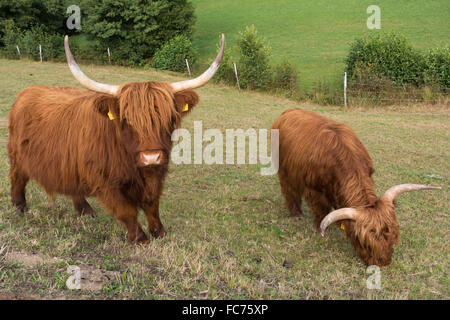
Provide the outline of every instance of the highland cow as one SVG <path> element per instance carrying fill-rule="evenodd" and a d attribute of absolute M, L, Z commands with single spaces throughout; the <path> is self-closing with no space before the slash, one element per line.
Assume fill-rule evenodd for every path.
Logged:
<path fill-rule="evenodd" d="M 94 215 L 94 211 L 85 198 L 89 196 L 96 196 L 108 211 L 127 228 L 129 241 L 136 243 L 145 243 L 149 240 L 137 220 L 139 208 L 143 210 L 147 218 L 149 231 L 155 237 L 162 237 L 166 234 L 159 217 L 159 202 L 168 168 L 169 157 L 172 145 L 171 133 L 180 126 L 182 117 L 189 113 L 198 103 L 199 97 L 192 89 L 206 84 L 217 71 L 223 56 L 225 41 L 222 34 L 221 47 L 215 60 L 208 70 L 197 78 L 173 83 L 155 82 L 133 82 L 120 85 L 109 85 L 96 82 L 88 78 L 80 69 L 74 60 L 69 48 L 67 35 L 65 39 L 65 49 L 70 70 L 74 76 L 88 91 L 72 87 L 58 87 L 36 86 L 29 87 L 20 92 L 9 114 L 9 136 L 8 151 L 10 162 L 11 198 L 19 213 L 26 210 L 25 188 L 28 181 L 33 178 L 50 195 L 57 193 L 71 196 L 76 210 L 82 215 Z"/>
<path fill-rule="evenodd" d="M 400 230 L 395 211 L 395 196 L 405 192 L 427 189 L 441 189 L 437 187 L 413 184 L 403 184 L 392 187 L 381 197 L 376 196 L 372 175 L 375 171 L 368 152 L 351 128 L 344 124 L 333 121 L 316 113 L 299 109 L 286 110 L 274 123 L 272 129 L 279 129 L 279 158 L 280 164 L 278 174 L 282 192 L 291 215 L 301 215 L 302 196 L 306 201 L 315 216 L 315 222 L 322 235 L 331 223 L 339 223 L 354 247 L 358 256 L 368 265 L 386 266 L 390 264 L 394 245 L 398 243 Z"/>

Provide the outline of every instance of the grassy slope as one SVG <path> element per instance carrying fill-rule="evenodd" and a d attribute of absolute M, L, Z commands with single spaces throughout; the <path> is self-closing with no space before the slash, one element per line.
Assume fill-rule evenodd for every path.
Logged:
<path fill-rule="evenodd" d="M 344 69 L 344 58 L 353 39 L 365 33 L 379 31 L 369 31 L 366 26 L 366 21 L 369 16 L 366 12 L 368 6 L 374 4 L 371 0 L 348 0 L 344 1 L 326 0 L 265 0 L 228 0 L 224 1 L 192 0 L 196 7 L 197 21 L 194 42 L 200 49 L 201 57 L 212 57 L 215 51 L 218 33 L 226 33 L 228 49 L 234 45 L 237 33 L 253 23 L 261 35 L 267 39 L 273 48 L 274 61 L 279 62 L 286 59 L 298 66 L 302 76 L 301 80 L 303 88 L 310 88 L 313 82 L 324 79 L 331 82 L 338 80 L 341 84 L 341 75 Z M 445 0 L 422 1 L 416 0 L 408 0 L 390 1 L 384 0 L 375 2 L 381 8 L 381 31 L 398 31 L 407 36 L 413 46 L 420 48 L 427 48 L 441 45 L 449 42 L 450 21 L 447 16 L 450 11 L 450 2 Z"/>
<path fill-rule="evenodd" d="M 241 92 L 223 86 L 209 85 L 198 90 L 202 101 L 182 125 L 192 131 L 194 120 L 203 120 L 203 128 L 268 128 L 284 109 L 295 107 L 304 107 L 349 124 L 357 133 L 370 152 L 377 170 L 375 176 L 378 194 L 395 184 L 407 182 L 425 183 L 443 186 L 443 190 L 405 194 L 398 198 L 398 217 L 401 228 L 401 243 L 395 250 L 392 266 L 382 269 L 382 291 L 371 292 L 365 288 L 365 265 L 355 256 L 354 249 L 336 226 L 323 238 L 316 232 L 311 215 L 305 205 L 306 216 L 299 220 L 289 217 L 285 208 L 276 176 L 261 176 L 257 165 L 224 166 L 190 165 L 171 166 L 161 204 L 161 217 L 169 236 L 141 248 L 127 244 L 125 230 L 101 209 L 94 199 L 89 199 L 99 216 L 95 219 L 76 216 L 69 198 L 60 196 L 53 207 L 48 207 L 45 192 L 33 183 L 28 185 L 27 198 L 31 211 L 22 217 L 15 214 L 10 204 L 8 173 L 9 166 L 4 145 L 8 131 L 0 125 L 0 248 L 5 244 L 10 251 L 20 251 L 60 258 L 62 262 L 32 267 L 0 259 L 0 291 L 10 291 L 18 294 L 31 293 L 52 297 L 177 298 L 249 298 L 284 299 L 313 298 L 351 299 L 374 298 L 446 299 L 450 297 L 448 276 L 449 256 L 449 196 L 448 187 L 450 155 L 449 111 L 440 109 L 401 111 L 377 109 L 351 110 L 330 107 L 308 106 L 258 93 Z M 5 117 L 18 92 L 31 84 L 63 85 L 77 85 L 64 64 L 41 63 L 0 60 L 0 116 Z M 67 264 L 89 264 L 93 267 L 120 272 L 121 280 L 108 283 L 98 292 L 70 291 L 65 286 Z M 134 80 L 172 80 L 176 78 L 159 72 L 135 70 L 116 67 L 82 66 L 86 73 L 98 81 L 117 83 Z M 426 178 L 425 174 L 439 174 L 444 180 Z M 285 259 L 293 263 L 292 268 L 282 267 Z"/>

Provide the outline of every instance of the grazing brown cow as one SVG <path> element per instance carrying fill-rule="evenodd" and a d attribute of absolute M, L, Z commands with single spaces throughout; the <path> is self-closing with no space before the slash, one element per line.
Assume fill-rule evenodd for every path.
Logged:
<path fill-rule="evenodd" d="M 271 129 L 279 129 L 279 158 L 280 164 L 278 174 L 281 187 L 288 208 L 293 215 L 302 215 L 301 202 L 304 197 L 315 216 L 315 222 L 323 235 L 327 227 L 334 222 L 339 222 L 355 248 L 357 254 L 366 264 L 384 266 L 390 264 L 394 245 L 399 241 L 399 225 L 396 218 L 394 197 L 405 192 L 426 189 L 441 189 L 433 186 L 404 184 L 392 187 L 381 197 L 377 197 L 372 176 L 374 169 L 371 159 L 366 149 L 351 128 L 344 124 L 333 121 L 316 113 L 299 109 L 286 110 L 274 123 Z M 330 213 L 332 207 L 336 210 Z"/>
<path fill-rule="evenodd" d="M 9 114 L 9 140 L 8 149 L 11 167 L 10 172 L 12 202 L 22 213 L 26 208 L 25 187 L 29 179 L 33 179 L 50 194 L 57 193 L 71 196 L 76 210 L 81 214 L 94 215 L 93 210 L 84 198 L 88 196 L 96 196 L 107 210 L 127 228 L 129 241 L 143 244 L 149 240 L 137 220 L 139 207 L 145 212 L 150 233 L 155 237 L 164 237 L 165 231 L 159 217 L 159 201 L 168 167 L 169 157 L 172 145 L 171 134 L 180 124 L 182 118 L 198 103 L 199 97 L 192 89 L 206 84 L 218 69 L 223 56 L 225 42 L 222 34 L 221 47 L 215 60 L 208 70 L 197 78 L 174 83 L 152 82 L 134 82 L 121 85 L 107 85 L 90 80 L 79 68 L 71 54 L 66 35 L 65 42 L 66 57 L 73 75 L 88 91 L 72 87 L 57 87 L 33 86 L 25 89 L 20 93 Z"/>

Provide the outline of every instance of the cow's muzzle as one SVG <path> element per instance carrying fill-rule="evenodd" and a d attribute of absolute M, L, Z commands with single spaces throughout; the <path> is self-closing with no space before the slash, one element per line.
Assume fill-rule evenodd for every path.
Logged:
<path fill-rule="evenodd" d="M 139 158 L 138 160 L 139 166 L 143 167 L 151 165 L 159 165 L 164 163 L 165 159 L 164 152 L 160 150 L 156 150 L 154 151 L 150 151 L 140 152 L 139 154 Z"/>

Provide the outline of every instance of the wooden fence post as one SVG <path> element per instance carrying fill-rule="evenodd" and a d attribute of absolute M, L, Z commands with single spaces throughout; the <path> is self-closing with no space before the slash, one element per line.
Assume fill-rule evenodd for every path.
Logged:
<path fill-rule="evenodd" d="M 240 85 L 238 75 L 236 63 L 233 63 L 234 65 L 235 76 L 237 81 L 237 86 L 240 92 Z"/>
<path fill-rule="evenodd" d="M 185 59 L 188 72 L 190 78 L 191 76 L 192 78 L 191 74 L 190 65 L 189 67 L 188 59 Z"/>
<path fill-rule="evenodd" d="M 344 106 L 347 107 L 347 72 L 345 72 L 344 75 Z"/>

